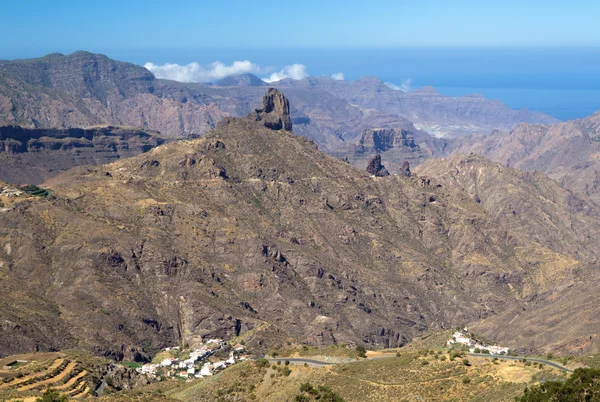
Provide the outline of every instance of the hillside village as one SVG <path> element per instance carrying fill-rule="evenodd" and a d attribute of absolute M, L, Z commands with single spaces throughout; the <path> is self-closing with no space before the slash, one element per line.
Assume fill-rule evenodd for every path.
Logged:
<path fill-rule="evenodd" d="M 448 347 L 456 346 L 467 346 L 470 353 L 480 353 L 496 355 L 509 355 L 509 348 L 493 345 L 487 345 L 476 339 L 473 334 L 469 333 L 467 328 L 453 333 L 452 337 L 447 342 Z"/>
<path fill-rule="evenodd" d="M 227 367 L 242 361 L 247 360 L 250 356 L 244 355 L 245 347 L 242 345 L 236 345 L 231 348 L 228 359 L 225 360 L 209 361 L 209 358 L 221 351 L 223 351 L 229 346 L 221 339 L 217 338 L 208 340 L 198 347 L 189 351 L 184 350 L 177 346 L 164 349 L 157 357 L 164 356 L 158 361 L 135 368 L 138 372 L 159 380 L 176 377 L 187 379 L 194 378 L 202 378 L 211 376 Z"/>

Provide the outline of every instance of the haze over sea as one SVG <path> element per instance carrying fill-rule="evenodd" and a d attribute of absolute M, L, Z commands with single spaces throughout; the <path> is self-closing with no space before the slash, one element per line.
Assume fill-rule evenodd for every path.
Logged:
<path fill-rule="evenodd" d="M 562 120 L 586 117 L 600 109 L 600 48 L 504 48 L 482 49 L 473 48 L 337 49 L 289 49 L 285 50 L 269 49 L 139 49 L 135 50 L 85 49 L 106 54 L 110 57 L 143 65 L 148 61 L 156 64 L 173 63 L 181 65 L 196 62 L 205 65 L 218 60 L 228 65 L 237 60 L 248 60 L 272 71 L 276 71 L 287 65 L 298 63 L 305 65 L 309 74 L 315 76 L 332 74 L 342 72 L 347 80 L 353 80 L 365 75 L 372 75 L 399 86 L 408 86 L 413 90 L 423 86 L 434 86 L 441 94 L 453 96 L 479 93 L 490 99 L 499 99 L 512 108 L 524 108 L 544 112 Z M 13 54 L 5 54 L 0 58 L 18 58 L 33 57 L 41 55 L 23 51 Z M 68 53 L 78 49 L 48 49 Z"/>

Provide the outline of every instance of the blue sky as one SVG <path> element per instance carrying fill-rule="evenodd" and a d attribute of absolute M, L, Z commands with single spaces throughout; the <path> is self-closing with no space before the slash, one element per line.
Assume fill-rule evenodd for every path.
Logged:
<path fill-rule="evenodd" d="M 519 0 L 462 0 L 362 1 L 358 0 L 248 1 L 206 1 L 106 0 L 102 1 L 74 0 L 38 0 L 16 1 L 3 0 L 0 28 L 0 58 L 23 52 L 38 54 L 53 51 L 68 52 L 77 49 L 100 50 L 104 49 L 211 48 L 296 48 L 349 47 L 361 48 L 384 47 L 478 47 L 566 46 L 600 46 L 600 31 L 596 22 L 600 12 L 600 1 L 582 0 Z"/>

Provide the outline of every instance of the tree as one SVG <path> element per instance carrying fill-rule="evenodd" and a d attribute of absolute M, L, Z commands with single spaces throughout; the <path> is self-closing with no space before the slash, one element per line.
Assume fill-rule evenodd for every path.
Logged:
<path fill-rule="evenodd" d="M 600 369 L 587 369 L 579 368 L 568 378 L 566 382 L 552 381 L 545 382 L 531 388 L 526 388 L 523 395 L 516 401 L 525 402 L 542 402 L 559 401 L 563 402 L 588 401 L 596 401 L 600 400 Z"/>
<path fill-rule="evenodd" d="M 364 346 L 360 345 L 356 347 L 356 351 L 359 357 L 366 358 L 366 350 Z"/>
<path fill-rule="evenodd" d="M 65 395 L 61 394 L 56 390 L 51 388 L 48 388 L 42 395 L 41 397 L 37 398 L 35 402 L 67 402 L 69 398 Z"/>

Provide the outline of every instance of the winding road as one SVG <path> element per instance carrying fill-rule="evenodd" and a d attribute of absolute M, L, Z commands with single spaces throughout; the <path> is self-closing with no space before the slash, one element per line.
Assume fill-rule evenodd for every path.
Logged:
<path fill-rule="evenodd" d="M 540 363 L 567 372 L 573 372 L 573 370 L 565 367 L 555 362 L 549 360 L 538 358 L 533 358 L 521 356 L 507 356 L 486 354 L 466 353 L 467 356 L 492 359 L 496 358 L 499 360 L 510 360 L 519 361 L 524 359 L 530 362 Z M 265 358 L 270 362 L 282 362 L 288 361 L 292 364 L 306 364 L 311 367 L 323 367 L 331 365 L 351 363 L 353 362 L 342 362 L 344 363 L 322 361 L 302 358 L 269 358 L 265 356 L 260 356 L 255 358 Z M 371 359 L 376 359 L 391 358 L 396 356 L 392 355 L 390 356 L 384 356 L 372 358 Z"/>
<path fill-rule="evenodd" d="M 541 363 L 558 369 L 563 371 L 570 372 L 574 371 L 565 367 L 555 362 L 549 360 L 537 358 L 533 358 L 520 356 L 508 356 L 485 354 L 467 353 L 468 356 L 488 358 L 492 359 L 496 358 L 500 360 L 522 360 L 524 359 L 531 362 Z"/>

